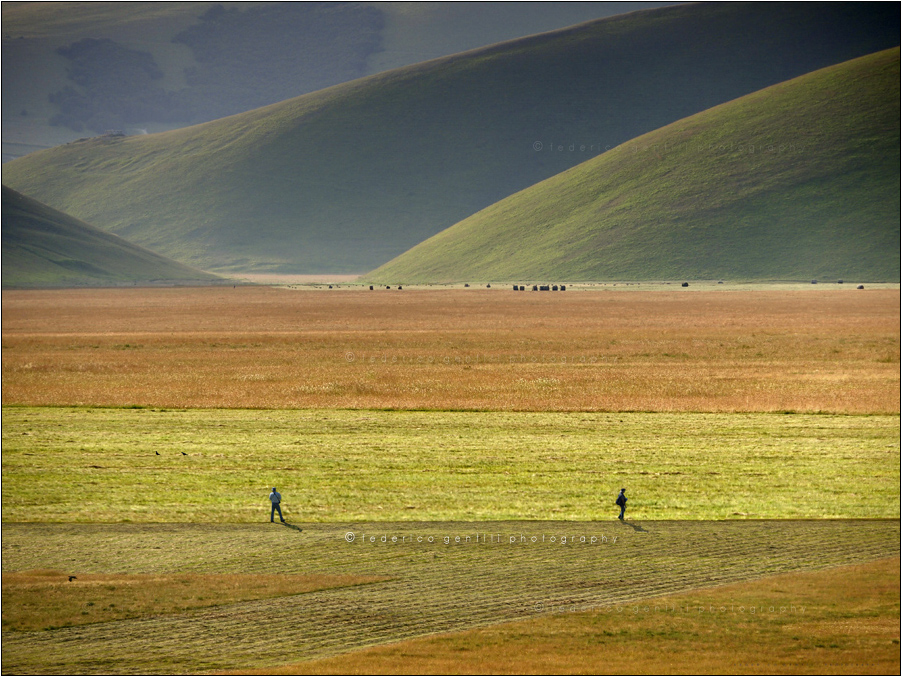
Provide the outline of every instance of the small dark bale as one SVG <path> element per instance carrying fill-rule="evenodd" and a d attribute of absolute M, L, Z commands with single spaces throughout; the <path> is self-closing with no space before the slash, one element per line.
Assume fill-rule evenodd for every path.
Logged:
<path fill-rule="evenodd" d="M 538 291 L 538 287 L 537 285 L 533 285 L 532 287 L 532 291 Z"/>
<path fill-rule="evenodd" d="M 391 288 L 390 286 L 386 286 L 386 290 L 390 290 Z"/>
<path fill-rule="evenodd" d="M 817 284 L 817 280 L 816 279 L 811 281 L 811 284 Z"/>
<path fill-rule="evenodd" d="M 513 285 L 513 289 L 514 291 L 518 291 L 519 290 L 519 286 L 517 285 Z"/>
<path fill-rule="evenodd" d="M 540 285 L 539 290 L 542 291 L 550 291 L 550 286 L 548 285 Z"/>
<path fill-rule="evenodd" d="M 689 283 L 688 282 L 684 282 L 680 285 L 683 287 L 688 287 L 689 285 Z"/>
<path fill-rule="evenodd" d="M 465 288 L 469 288 L 470 285 L 467 283 L 465 283 L 464 286 Z"/>
<path fill-rule="evenodd" d="M 560 288 L 561 291 L 566 291 L 566 285 L 561 285 Z"/>
<path fill-rule="evenodd" d="M 862 290 L 864 289 L 864 285 L 859 285 L 858 284 L 857 289 Z"/>
<path fill-rule="evenodd" d="M 487 284 L 486 287 L 487 288 L 491 288 L 491 284 Z"/>
<path fill-rule="evenodd" d="M 369 288 L 369 290 L 373 290 L 374 289 L 373 285 L 370 285 Z"/>
<path fill-rule="evenodd" d="M 398 290 L 402 290 L 402 286 L 400 284 L 398 287 Z"/>
<path fill-rule="evenodd" d="M 554 285 L 552 288 L 552 291 L 558 291 L 559 289 L 558 285 Z"/>
<path fill-rule="evenodd" d="M 718 284 L 723 284 L 725 283 L 721 280 L 722 281 L 718 281 Z"/>
<path fill-rule="evenodd" d="M 838 279 L 838 284 L 843 284 L 844 282 L 841 278 L 839 281 Z"/>

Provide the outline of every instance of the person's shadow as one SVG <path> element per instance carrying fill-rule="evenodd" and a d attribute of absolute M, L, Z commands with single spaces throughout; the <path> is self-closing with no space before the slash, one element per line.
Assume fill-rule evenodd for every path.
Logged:
<path fill-rule="evenodd" d="M 634 531 L 645 533 L 649 533 L 642 526 L 637 524 L 631 523 L 625 520 L 621 520 L 623 524 L 627 525 L 634 529 Z"/>
<path fill-rule="evenodd" d="M 287 521 L 283 521 L 282 524 L 287 528 L 295 530 L 302 533 L 302 529 L 298 526 L 291 524 Z"/>

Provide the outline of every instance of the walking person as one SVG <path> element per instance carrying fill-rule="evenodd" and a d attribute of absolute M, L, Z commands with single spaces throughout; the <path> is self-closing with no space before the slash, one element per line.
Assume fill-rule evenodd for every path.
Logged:
<path fill-rule="evenodd" d="M 284 523 L 285 521 L 282 514 L 281 507 L 280 509 L 281 496 L 275 487 L 273 487 L 269 499 L 272 505 L 271 512 L 271 522 L 274 522 L 274 515 L 277 510 L 280 517 L 280 521 Z"/>
<path fill-rule="evenodd" d="M 625 488 L 622 488 L 615 502 L 621 509 L 618 517 L 622 522 L 624 519 L 625 509 L 627 501 L 627 497 L 625 495 Z"/>

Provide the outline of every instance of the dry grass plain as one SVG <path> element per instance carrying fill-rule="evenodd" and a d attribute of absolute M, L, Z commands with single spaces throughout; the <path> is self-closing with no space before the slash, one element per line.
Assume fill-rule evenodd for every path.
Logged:
<path fill-rule="evenodd" d="M 181 613 L 192 609 L 301 594 L 324 589 L 375 582 L 383 579 L 376 577 L 344 575 L 212 574 L 71 574 L 56 569 L 3 573 L 2 589 L 3 631 L 36 631 L 164 614 Z"/>
<path fill-rule="evenodd" d="M 385 581 L 274 598 L 34 632 L 3 632 L 3 670 L 11 674 L 163 673 L 178 674 L 284 666 L 431 635 L 487 628 L 488 635 L 442 639 L 409 652 L 410 668 L 397 655 L 392 659 L 400 672 L 418 673 L 424 652 L 446 645 L 436 656 L 457 656 L 462 672 L 487 673 L 501 668 L 491 654 L 503 655 L 505 637 L 522 651 L 533 636 L 537 648 L 535 672 L 554 659 L 562 672 L 586 672 L 581 660 L 594 649 L 596 668 L 620 646 L 636 648 L 636 635 L 621 635 L 622 619 L 638 604 L 665 596 L 709 598 L 701 589 L 759 581 L 778 574 L 812 572 L 899 556 L 899 520 L 604 521 L 381 522 L 301 523 L 302 533 L 278 524 L 4 524 L 2 566 L 5 572 L 50 568 L 81 576 L 94 573 L 141 574 L 312 574 L 386 576 Z M 779 586 L 782 596 L 750 585 L 742 596 L 727 592 L 736 604 L 748 607 L 732 616 L 718 613 L 698 627 L 681 613 L 657 614 L 660 621 L 635 633 L 647 648 L 693 656 L 700 667 L 707 651 L 749 643 L 764 647 L 770 642 L 816 673 L 826 653 L 837 663 L 862 655 L 862 647 L 880 649 L 879 660 L 885 662 L 887 628 L 898 623 L 898 586 L 857 580 L 848 575 L 826 580 L 822 596 L 810 599 L 807 586 L 792 582 Z M 565 621 L 584 614 L 598 617 L 582 629 Z M 750 600 L 764 614 L 761 625 L 750 624 Z M 769 609 L 787 602 L 806 609 L 793 614 Z M 714 633 L 721 624 L 732 636 L 718 639 Z M 531 671 L 526 661 L 515 672 Z M 539 625 L 500 625 L 520 621 Z M 477 652 L 483 641 L 490 651 Z"/>
<path fill-rule="evenodd" d="M 714 429 L 738 425 L 733 419 L 756 413 L 756 432 L 742 448 L 756 450 L 756 434 L 766 452 L 756 462 L 771 465 L 751 476 L 728 459 L 712 456 L 710 473 L 751 492 L 759 482 L 762 505 L 771 505 L 767 484 L 779 482 L 785 495 L 805 488 L 784 472 L 804 460 L 797 453 L 792 463 L 778 462 L 798 450 L 794 437 L 770 433 L 801 424 L 809 459 L 805 476 L 847 483 L 850 472 L 884 481 L 894 473 L 898 487 L 899 288 L 855 290 L 849 286 L 690 290 L 583 289 L 564 293 L 514 293 L 508 289 L 302 290 L 264 287 L 3 292 L 4 507 L 41 520 L 40 488 L 50 463 L 65 469 L 67 453 L 79 455 L 79 469 L 59 476 L 74 505 L 107 503 L 114 512 L 152 484 L 152 509 L 185 510 L 181 524 L 4 523 L 3 574 L 44 569 L 98 578 L 201 576 L 214 589 L 218 580 L 279 572 L 281 575 L 388 577 L 385 581 L 265 599 L 241 591 L 236 601 L 216 601 L 216 607 L 136 610 L 134 616 L 51 630 L 3 631 L 3 672 L 73 674 L 74 673 L 193 673 L 289 665 L 286 672 L 898 672 L 899 613 L 897 513 L 890 519 L 614 522 L 374 522 L 391 494 L 399 512 L 414 504 L 403 491 L 390 490 L 404 457 L 365 453 L 402 434 L 406 450 L 420 459 L 438 439 L 457 455 L 441 467 L 460 481 L 468 481 L 467 463 L 483 463 L 485 425 L 465 429 L 446 425 L 456 409 L 507 413 L 466 415 L 510 418 L 510 411 L 554 418 L 525 446 L 550 473 L 592 467 L 588 459 L 553 452 L 577 443 L 567 413 L 617 420 L 614 456 L 641 440 L 656 450 L 663 436 L 651 430 L 661 416 L 680 420 L 668 427 L 687 460 Z M 370 469 L 386 469 L 374 485 L 347 499 L 364 512 L 346 522 L 305 523 L 303 533 L 268 524 L 200 524 L 226 477 L 206 446 L 205 427 L 216 423 L 219 442 L 264 460 L 241 471 L 253 475 L 253 495 L 285 464 L 267 459 L 275 439 L 256 419 L 291 417 L 292 424 L 277 429 L 297 438 L 297 418 L 310 419 L 304 437 L 347 462 L 347 448 L 361 450 L 358 479 Z M 628 622 L 598 613 L 537 613 L 537 602 L 568 610 L 573 606 L 638 603 L 668 595 L 673 604 L 797 600 L 817 613 L 778 622 L 773 618 L 641 616 Z M 448 535 L 501 529 L 512 534 L 614 533 L 602 549 L 569 542 L 514 548 L 407 541 L 363 550 L 362 533 Z M 685 470 L 637 469 L 635 485 L 673 494 L 672 476 Z M 311 492 L 307 513 L 332 508 L 332 491 L 346 484 L 345 466 L 325 467 L 323 478 L 337 483 L 321 499 Z M 863 568 L 762 580 L 775 575 L 895 558 Z M 814 512 L 820 518 L 834 513 L 837 493 L 814 494 Z M 217 422 L 195 419 L 237 417 L 243 420 L 225 440 Z M 835 473 L 817 466 L 827 440 L 837 461 Z M 843 494 L 860 512 L 847 513 L 874 518 L 875 513 L 850 490 Z M 505 472 L 491 474 L 491 482 L 514 491 Z M 351 419 L 390 416 L 382 428 Z M 897 489 L 885 489 L 882 500 L 898 509 Z M 107 612 L 120 605 L 113 590 L 102 600 Z M 745 588 L 701 588 L 761 579 Z M 880 429 L 858 435 L 848 449 L 848 429 Z M 95 406 L 148 407 L 139 411 L 90 409 Z M 179 473 L 179 462 L 210 463 Z M 332 663 L 297 662 L 348 654 Z M 468 500 L 452 494 L 449 505 L 468 507 Z M 138 415 L 163 423 L 135 427 Z M 420 413 L 341 410 L 413 409 Z M 76 603 L 78 617 L 93 599 Z M 307 486 L 298 472 L 297 497 Z M 771 412 L 799 412 L 797 416 L 769 416 Z"/>
<path fill-rule="evenodd" d="M 235 674 L 313 675 L 318 674 L 723 674 L 895 674 L 900 671 L 899 557 L 818 572 L 788 574 L 676 596 L 643 600 L 627 607 L 620 613 L 572 612 L 568 609 L 537 619 L 459 633 L 432 636 L 303 663 Z"/>
<path fill-rule="evenodd" d="M 3 404 L 261 408 L 326 408 L 545 411 L 629 411 L 899 413 L 900 290 L 820 286 L 810 289 L 639 291 L 592 290 L 551 293 L 514 293 L 507 288 L 455 290 L 294 290 L 269 287 L 28 291 L 3 291 Z"/>

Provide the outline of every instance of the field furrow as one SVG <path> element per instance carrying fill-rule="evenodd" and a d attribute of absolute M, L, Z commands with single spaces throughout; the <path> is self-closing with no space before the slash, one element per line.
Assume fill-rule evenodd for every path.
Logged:
<path fill-rule="evenodd" d="M 128 572 L 172 570 L 203 572 L 247 571 L 379 574 L 393 577 L 387 582 L 207 608 L 193 612 L 26 633 L 3 632 L 4 672 L 150 673 L 193 672 L 290 663 L 414 637 L 524 619 L 541 614 L 591 610 L 601 613 L 626 614 L 641 599 L 790 572 L 827 568 L 899 554 L 899 522 L 892 520 L 824 520 L 820 521 L 658 522 L 555 522 L 304 524 L 302 532 L 271 525 L 5 525 L 3 544 L 3 571 L 48 567 L 71 571 L 101 570 Z M 183 542 L 191 546 L 174 550 L 163 542 Z M 675 609 L 674 616 L 692 611 Z"/>

